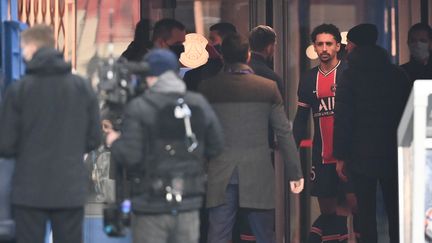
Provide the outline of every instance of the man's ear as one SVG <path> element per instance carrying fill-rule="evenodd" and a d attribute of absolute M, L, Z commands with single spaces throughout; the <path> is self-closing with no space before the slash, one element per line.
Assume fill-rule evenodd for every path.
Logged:
<path fill-rule="evenodd" d="M 268 56 L 272 56 L 274 52 L 275 47 L 275 43 L 271 43 L 265 47 L 265 52 Z"/>
<path fill-rule="evenodd" d="M 162 38 L 157 38 L 154 42 L 155 46 L 159 48 L 168 48 L 167 44 L 166 43 Z"/>

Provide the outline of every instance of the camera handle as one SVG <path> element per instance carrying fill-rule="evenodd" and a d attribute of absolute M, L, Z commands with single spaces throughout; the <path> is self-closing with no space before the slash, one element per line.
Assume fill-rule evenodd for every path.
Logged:
<path fill-rule="evenodd" d="M 184 121 L 186 137 L 186 143 L 188 152 L 192 152 L 197 148 L 198 144 L 198 142 L 195 135 L 192 130 L 190 119 L 190 118 L 192 114 L 190 109 L 188 105 L 185 103 L 183 98 L 179 98 L 177 101 L 177 106 L 175 107 L 174 114 L 176 118 L 185 120 Z"/>

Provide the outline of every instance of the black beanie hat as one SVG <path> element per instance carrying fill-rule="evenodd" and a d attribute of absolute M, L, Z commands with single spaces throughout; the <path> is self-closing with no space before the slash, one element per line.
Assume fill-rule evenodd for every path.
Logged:
<path fill-rule="evenodd" d="M 377 28 L 374 24 L 370 24 L 366 23 L 367 24 L 360 24 L 350 29 L 347 35 L 347 39 L 352 42 L 358 46 L 368 46 L 375 45 L 378 37 L 378 32 Z"/>

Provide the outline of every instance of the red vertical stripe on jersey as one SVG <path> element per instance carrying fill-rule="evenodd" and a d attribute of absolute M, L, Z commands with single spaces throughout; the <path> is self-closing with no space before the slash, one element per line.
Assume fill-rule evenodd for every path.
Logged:
<path fill-rule="evenodd" d="M 333 156 L 333 136 L 334 114 L 333 116 L 334 108 L 335 87 L 336 77 L 336 68 L 329 73 L 324 74 L 320 71 L 317 72 L 317 88 L 316 86 L 317 93 L 317 97 L 320 102 L 319 111 L 321 113 L 329 113 L 328 115 L 324 115 L 319 117 L 319 122 L 321 134 L 322 144 L 322 160 L 324 164 L 330 163 L 334 163 L 337 161 Z"/>

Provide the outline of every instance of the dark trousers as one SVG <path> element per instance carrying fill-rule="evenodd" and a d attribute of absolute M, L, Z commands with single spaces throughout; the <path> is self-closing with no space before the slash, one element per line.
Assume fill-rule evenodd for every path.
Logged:
<path fill-rule="evenodd" d="M 47 222 L 50 222 L 52 229 L 54 243 L 79 243 L 83 241 L 83 227 L 84 211 L 83 207 L 62 209 L 46 209 L 18 206 L 14 206 L 13 210 L 16 226 L 16 243 L 44 243 L 46 231 Z"/>
<path fill-rule="evenodd" d="M 399 228 L 398 213 L 398 184 L 397 175 L 386 178 L 385 179 L 381 178 L 371 177 L 353 172 L 351 172 L 351 177 L 353 184 L 355 193 L 357 197 L 358 207 L 359 227 L 361 242 L 364 243 L 377 243 L 377 231 L 376 208 L 376 194 L 378 181 L 382 190 L 385 207 L 388 217 L 390 243 L 399 243 L 399 233 L 398 226 Z"/>
<path fill-rule="evenodd" d="M 209 215 L 209 220 L 208 243 L 213 243 L 230 242 L 232 239 L 232 233 L 238 209 L 239 209 L 238 200 L 238 195 L 239 193 L 237 184 L 228 184 L 226 191 L 226 203 L 222 205 L 208 209 Z M 251 228 L 252 232 L 256 238 L 256 243 L 274 243 L 275 241 L 274 223 L 275 219 L 275 210 L 269 210 L 247 209 L 245 212 L 247 216 L 247 219 Z"/>

